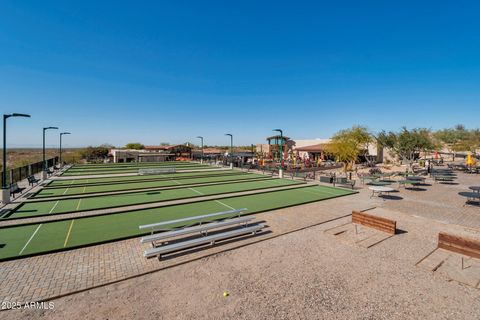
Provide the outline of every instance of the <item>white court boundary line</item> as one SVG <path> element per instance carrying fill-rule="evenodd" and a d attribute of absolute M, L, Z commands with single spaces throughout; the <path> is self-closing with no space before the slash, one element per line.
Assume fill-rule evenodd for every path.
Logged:
<path fill-rule="evenodd" d="M 205 195 L 199 191 L 196 190 L 192 188 L 189 188 L 187 189 L 191 190 L 196 193 L 200 195 Z"/>
<path fill-rule="evenodd" d="M 301 190 L 309 187 L 303 187 L 305 188 L 301 188 L 295 189 L 295 188 L 292 190 L 297 190 L 308 193 L 318 195 L 324 194 L 328 196 L 335 196 L 339 194 L 334 193 L 326 192 L 319 190 Z"/>
<path fill-rule="evenodd" d="M 216 200 L 214 201 L 230 209 L 235 210 L 236 210 L 236 209 L 218 200 Z"/>
<path fill-rule="evenodd" d="M 57 200 L 56 202 L 49 212 L 49 214 L 51 214 L 58 204 L 60 200 Z"/>
<path fill-rule="evenodd" d="M 62 195 L 65 195 L 68 191 L 70 188 L 70 186 L 68 186 L 65 190 Z M 72 185 L 73 184 L 75 180 L 71 180 L 73 181 L 69 184 Z"/>
<path fill-rule="evenodd" d="M 38 231 L 42 225 L 41 223 L 36 229 L 25 245 L 19 253 L 18 255 L 21 255 L 31 241 Z"/>

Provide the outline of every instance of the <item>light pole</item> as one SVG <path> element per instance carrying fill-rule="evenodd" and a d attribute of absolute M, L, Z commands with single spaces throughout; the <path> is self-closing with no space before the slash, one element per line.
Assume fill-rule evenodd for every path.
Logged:
<path fill-rule="evenodd" d="M 62 136 L 64 135 L 68 135 L 72 133 L 68 132 L 62 132 L 61 134 L 60 132 L 60 136 L 59 151 L 59 159 L 60 167 L 63 167 L 62 158 Z"/>
<path fill-rule="evenodd" d="M 228 133 L 224 135 L 226 136 L 230 136 L 230 143 L 231 141 L 230 146 L 230 168 L 233 169 L 233 135 L 229 133 Z"/>
<path fill-rule="evenodd" d="M 283 131 L 280 129 L 274 129 L 272 130 L 280 133 L 280 145 L 279 150 L 280 148 L 279 161 L 279 177 L 282 178 L 283 178 L 283 141 Z"/>
<path fill-rule="evenodd" d="M 44 127 L 43 130 L 43 165 L 42 178 L 43 180 L 47 179 L 47 165 L 45 157 L 45 132 L 46 130 L 55 129 L 60 129 L 57 127 Z"/>
<path fill-rule="evenodd" d="M 11 117 L 29 117 L 31 116 L 27 114 L 14 113 L 10 114 L 4 114 L 3 117 L 3 156 L 2 179 L 2 200 L 3 204 L 8 204 L 10 201 L 10 191 L 8 187 L 7 186 L 7 161 L 6 138 L 6 120 Z"/>
<path fill-rule="evenodd" d="M 203 144 L 204 138 L 201 136 L 197 136 L 197 139 L 198 137 L 201 141 L 201 164 L 203 164 L 204 152 L 204 148 Z"/>

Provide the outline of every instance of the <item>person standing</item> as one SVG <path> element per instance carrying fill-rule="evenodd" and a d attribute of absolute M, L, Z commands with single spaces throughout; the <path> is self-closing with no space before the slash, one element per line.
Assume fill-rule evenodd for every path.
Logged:
<path fill-rule="evenodd" d="M 427 159 L 425 162 L 425 167 L 427 171 L 428 174 L 430 174 L 430 161 Z"/>

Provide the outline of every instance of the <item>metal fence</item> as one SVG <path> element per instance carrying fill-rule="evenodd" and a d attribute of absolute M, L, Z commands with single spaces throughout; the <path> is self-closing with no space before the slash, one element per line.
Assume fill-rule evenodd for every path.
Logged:
<path fill-rule="evenodd" d="M 33 175 L 42 171 L 43 169 L 43 161 L 39 162 L 20 167 L 15 168 L 7 171 L 7 185 L 20 181 L 27 178 L 28 176 Z M 46 160 L 47 162 L 47 167 L 52 167 L 58 164 L 58 157 L 54 157 Z M 0 183 L 4 184 L 3 183 L 3 172 L 0 178 Z"/>

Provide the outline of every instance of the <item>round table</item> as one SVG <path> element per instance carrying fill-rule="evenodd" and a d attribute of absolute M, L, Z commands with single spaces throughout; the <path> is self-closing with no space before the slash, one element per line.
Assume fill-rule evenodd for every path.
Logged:
<path fill-rule="evenodd" d="M 465 206 L 474 202 L 478 204 L 480 204 L 480 193 L 477 191 L 473 191 L 475 192 L 460 192 L 459 195 L 460 195 L 467 198 L 467 199 L 464 205 Z"/>
<path fill-rule="evenodd" d="M 407 186 L 406 188 L 407 185 L 413 186 L 417 186 L 422 181 L 418 180 L 412 180 L 408 179 L 406 180 L 401 180 L 397 181 L 399 184 L 399 188 L 403 185 L 406 190 Z"/>
<path fill-rule="evenodd" d="M 474 191 L 475 192 L 480 193 L 480 186 L 470 186 L 469 189 Z"/>
<path fill-rule="evenodd" d="M 446 182 L 450 182 L 454 181 L 454 178 L 456 177 L 452 176 L 438 175 L 434 175 L 433 177 L 435 182 L 439 181 Z"/>
<path fill-rule="evenodd" d="M 367 185 L 372 186 L 386 186 L 391 185 L 391 182 L 381 181 L 370 181 L 372 182 L 368 182 Z"/>
<path fill-rule="evenodd" d="M 406 179 L 410 181 L 424 181 L 425 179 L 424 177 L 416 176 L 407 176 Z"/>
<path fill-rule="evenodd" d="M 395 191 L 395 189 L 390 187 L 382 186 L 369 186 L 369 190 L 373 191 L 372 192 L 371 198 L 376 195 L 379 197 L 384 194 L 387 194 L 391 192 Z"/>

